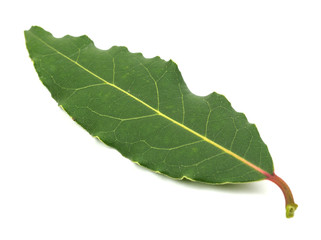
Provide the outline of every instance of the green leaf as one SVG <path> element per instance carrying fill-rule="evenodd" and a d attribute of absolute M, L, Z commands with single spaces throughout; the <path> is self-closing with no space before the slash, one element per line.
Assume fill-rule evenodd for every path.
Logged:
<path fill-rule="evenodd" d="M 68 35 L 59 39 L 55 38 L 49 33 L 39 27 L 34 27 L 25 32 L 26 42 L 29 53 L 41 80 L 61 107 L 78 123 L 92 135 L 111 147 L 116 148 L 122 155 L 143 166 L 176 179 L 187 179 L 200 182 L 216 184 L 248 182 L 271 178 L 276 179 L 274 172 L 272 160 L 267 147 L 262 140 L 255 125 L 249 123 L 244 114 L 235 111 L 225 97 L 215 92 L 205 97 L 196 96 L 189 91 L 176 65 L 172 60 L 167 62 L 157 57 L 146 60 L 141 53 L 131 53 L 124 47 L 113 47 L 108 50 L 98 50 L 87 36 L 73 37 Z"/>

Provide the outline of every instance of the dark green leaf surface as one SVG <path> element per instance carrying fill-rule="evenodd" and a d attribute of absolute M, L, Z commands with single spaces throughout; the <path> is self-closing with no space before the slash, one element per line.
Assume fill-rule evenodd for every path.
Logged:
<path fill-rule="evenodd" d="M 68 36 L 58 39 L 54 38 L 51 34 L 38 27 L 33 27 L 25 33 L 27 48 L 41 80 L 61 107 L 78 123 L 92 135 L 98 138 L 106 144 L 118 150 L 122 155 L 143 166 L 155 171 L 177 179 L 188 179 L 208 183 L 231 183 L 255 181 L 265 179 L 268 174 L 273 174 L 273 163 L 267 148 L 254 125 L 249 123 L 244 114 L 236 112 L 224 96 L 214 93 L 204 97 L 197 96 L 190 92 L 182 78 L 176 64 L 172 61 L 167 62 L 157 57 L 150 59 L 145 58 L 139 53 L 131 53 L 124 47 L 113 47 L 108 50 L 98 50 L 87 36 L 75 37 Z"/>

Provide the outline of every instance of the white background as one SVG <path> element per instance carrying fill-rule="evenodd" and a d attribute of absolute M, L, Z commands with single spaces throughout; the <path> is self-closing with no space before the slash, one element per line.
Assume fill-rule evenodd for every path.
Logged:
<path fill-rule="evenodd" d="M 1 1 L 0 6 L 0 51 L 1 70 L 0 99 L 1 108 L 0 127 L 0 240 L 20 239 L 78 239 L 243 239 L 321 239 L 320 228 L 320 156 L 321 132 L 320 128 L 321 32 L 321 1 L 248 0 L 224 1 L 128 1 L 29 1 Z M 39 80 L 25 47 L 23 32 L 33 25 L 38 25 L 60 37 L 69 34 L 76 36 L 87 34 L 99 48 L 107 49 L 114 45 L 125 45 L 133 52 L 143 52 L 146 57 L 160 56 L 166 60 L 173 59 L 178 65 L 191 91 L 199 95 L 206 95 L 213 91 L 226 95 L 237 111 L 244 112 L 250 121 L 256 124 L 273 157 L 276 173 L 287 181 L 299 206 L 293 219 L 286 219 L 283 195 L 276 185 L 267 181 L 241 185 L 213 186 L 171 180 L 135 165 L 117 152 L 94 139 L 84 130 L 72 121 L 59 107 Z"/>

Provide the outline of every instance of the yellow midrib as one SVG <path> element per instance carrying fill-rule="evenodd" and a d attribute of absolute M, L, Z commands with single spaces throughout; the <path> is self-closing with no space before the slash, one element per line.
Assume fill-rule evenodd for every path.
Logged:
<path fill-rule="evenodd" d="M 257 171 L 266 176 L 270 176 L 270 174 L 264 170 L 238 155 L 226 148 L 215 142 L 200 134 L 192 129 L 181 123 L 180 123 L 159 111 L 130 93 L 126 91 L 114 84 L 110 83 L 101 77 L 91 71 L 80 64 L 59 51 L 31 32 L 30 32 L 32 35 L 49 48 L 56 52 L 58 54 L 67 59 L 82 69 L 98 79 L 108 85 L 118 90 L 139 102 L 159 115 L 179 126 L 193 134 L 197 136 L 203 140 L 216 147 L 240 161 Z"/>

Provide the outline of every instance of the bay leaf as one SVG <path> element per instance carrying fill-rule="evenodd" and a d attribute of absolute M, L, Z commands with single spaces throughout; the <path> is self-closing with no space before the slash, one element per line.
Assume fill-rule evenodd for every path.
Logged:
<path fill-rule="evenodd" d="M 224 96 L 214 92 L 204 97 L 194 95 L 187 87 L 176 64 L 172 61 L 164 61 L 158 57 L 147 59 L 140 53 L 130 53 L 127 48 L 114 46 L 108 50 L 98 50 L 87 36 L 73 37 L 68 35 L 58 39 L 39 27 L 32 27 L 29 31 L 25 31 L 26 45 L 40 79 L 58 103 L 72 118 L 92 135 L 108 145 L 118 150 L 122 155 L 138 164 L 175 179 L 185 179 L 212 184 L 241 183 L 267 179 L 276 183 L 283 191 L 286 201 L 286 217 L 292 217 L 296 208 L 291 191 L 284 181 L 274 174 L 273 162 L 267 147 L 261 138 L 255 125 L 249 123 L 244 114 L 234 110 L 229 102 Z"/>

